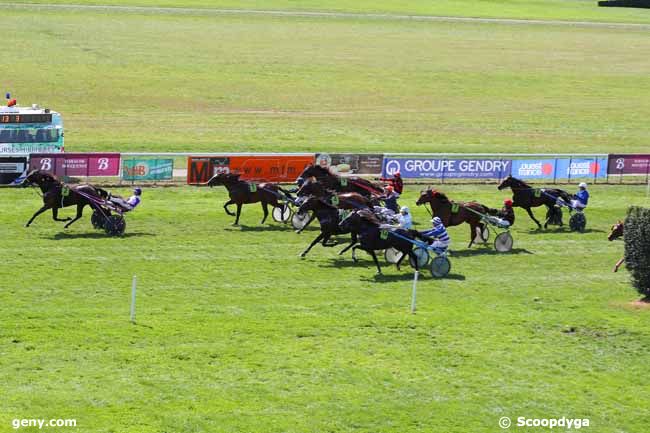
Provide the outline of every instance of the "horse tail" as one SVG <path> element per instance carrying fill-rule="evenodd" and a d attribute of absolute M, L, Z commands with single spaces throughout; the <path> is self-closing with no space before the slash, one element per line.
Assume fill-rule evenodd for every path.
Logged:
<path fill-rule="evenodd" d="M 497 209 L 486 207 L 488 206 L 483 206 L 483 207 L 485 211 L 484 213 L 489 215 L 496 216 L 499 212 L 499 210 Z"/>
<path fill-rule="evenodd" d="M 111 194 L 107 191 L 103 189 L 98 187 L 94 187 L 95 191 L 97 192 L 98 196 L 104 199 L 108 199 L 110 195 Z"/>

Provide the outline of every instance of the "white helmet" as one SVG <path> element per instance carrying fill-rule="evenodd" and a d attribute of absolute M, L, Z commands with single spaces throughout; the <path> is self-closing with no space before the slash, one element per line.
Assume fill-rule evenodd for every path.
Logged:
<path fill-rule="evenodd" d="M 579 183 L 579 188 L 585 188 L 585 189 L 587 188 L 587 184 L 584 182 Z"/>
<path fill-rule="evenodd" d="M 409 208 L 405 206 L 403 206 L 400 208 L 400 212 L 409 213 Z"/>

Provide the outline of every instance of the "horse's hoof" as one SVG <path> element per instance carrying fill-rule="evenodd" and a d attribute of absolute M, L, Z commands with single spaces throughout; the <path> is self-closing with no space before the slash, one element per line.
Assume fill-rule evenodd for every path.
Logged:
<path fill-rule="evenodd" d="M 613 270 L 614 274 L 615 273 L 618 271 L 618 267 L 615 267 Z"/>
<path fill-rule="evenodd" d="M 27 228 L 31 226 L 29 224 L 25 224 L 24 227 Z"/>

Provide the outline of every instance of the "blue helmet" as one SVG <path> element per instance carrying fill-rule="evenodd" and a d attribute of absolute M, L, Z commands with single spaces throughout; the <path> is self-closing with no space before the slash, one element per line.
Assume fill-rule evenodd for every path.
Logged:
<path fill-rule="evenodd" d="M 133 191 L 135 195 L 139 195 L 138 196 L 142 194 L 142 189 L 138 187 L 135 187 Z"/>
<path fill-rule="evenodd" d="M 435 217 L 430 221 L 432 222 L 434 226 L 438 226 L 442 225 L 442 222 L 440 218 L 439 217 Z"/>

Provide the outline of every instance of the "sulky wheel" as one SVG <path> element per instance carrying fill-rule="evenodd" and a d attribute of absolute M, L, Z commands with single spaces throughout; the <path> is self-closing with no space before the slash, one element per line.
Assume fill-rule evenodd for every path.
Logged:
<path fill-rule="evenodd" d="M 309 212 L 305 212 L 299 213 L 298 212 L 292 215 L 291 222 L 294 229 L 299 230 L 303 229 L 307 224 L 311 218 L 311 214 Z"/>
<path fill-rule="evenodd" d="M 508 252 L 512 250 L 513 244 L 513 238 L 509 231 L 498 234 L 494 242 L 495 249 L 499 252 Z"/>
<path fill-rule="evenodd" d="M 272 215 L 273 219 L 277 222 L 285 223 L 289 221 L 292 215 L 292 211 L 286 203 L 285 203 L 280 206 L 273 208 Z"/>
<path fill-rule="evenodd" d="M 422 269 L 428 264 L 430 257 L 428 252 L 425 248 L 417 247 L 413 249 L 413 252 L 417 258 L 418 269 Z M 409 262 L 411 267 L 415 268 L 415 264 L 413 258 L 409 256 Z"/>
<path fill-rule="evenodd" d="M 391 247 L 387 249 L 386 248 L 384 256 L 387 263 L 391 264 L 395 264 L 400 260 L 403 255 L 403 253 L 395 248 Z"/>
<path fill-rule="evenodd" d="M 440 278 L 444 277 L 449 274 L 451 268 L 451 264 L 449 260 L 446 256 L 437 256 L 432 260 L 430 269 L 432 277 L 436 278 Z"/>
<path fill-rule="evenodd" d="M 581 233 L 584 232 L 586 225 L 586 218 L 583 212 L 575 212 L 571 217 L 569 221 L 569 226 L 572 231 L 576 231 Z"/>
<path fill-rule="evenodd" d="M 106 232 L 109 236 L 119 236 L 123 234 L 125 230 L 126 226 L 126 221 L 122 215 L 114 214 L 116 215 L 110 215 L 107 219 L 105 223 L 104 228 Z"/>
<path fill-rule="evenodd" d="M 91 216 L 91 222 L 92 226 L 96 229 L 102 229 L 104 228 L 105 218 L 103 214 L 98 210 L 94 210 L 92 215 Z"/>

